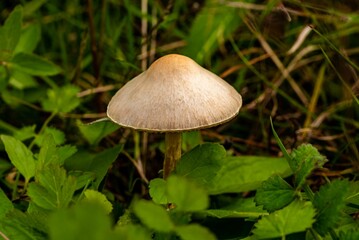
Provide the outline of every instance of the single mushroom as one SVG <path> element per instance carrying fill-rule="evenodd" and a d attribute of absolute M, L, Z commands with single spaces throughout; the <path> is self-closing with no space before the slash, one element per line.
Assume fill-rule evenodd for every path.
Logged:
<path fill-rule="evenodd" d="M 163 175 L 166 179 L 175 168 L 177 162 L 181 156 L 181 132 L 207 128 L 221 124 L 230 120 L 237 115 L 242 104 L 242 100 L 241 96 L 232 86 L 216 75 L 203 68 L 194 61 L 188 57 L 176 54 L 171 54 L 162 57 L 157 60 L 145 71 L 125 84 L 113 97 L 108 105 L 107 112 L 108 117 L 116 123 L 124 127 L 151 132 L 165 132 L 165 150 L 164 171 Z"/>

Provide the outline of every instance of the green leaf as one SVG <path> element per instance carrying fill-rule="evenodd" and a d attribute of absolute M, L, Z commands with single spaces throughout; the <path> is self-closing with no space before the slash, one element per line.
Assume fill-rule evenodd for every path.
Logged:
<path fill-rule="evenodd" d="M 76 188 L 74 189 L 78 190 L 84 187 L 92 182 L 96 179 L 95 173 L 91 172 L 85 172 L 77 170 L 72 170 L 68 172 L 69 177 L 70 176 L 72 176 L 76 178 Z"/>
<path fill-rule="evenodd" d="M 46 224 L 44 226 L 43 215 L 35 213 L 24 213 L 17 209 L 13 209 L 7 213 L 6 218 L 2 219 L 1 224 L 1 228 L 2 226 L 1 232 L 10 239 L 23 240 L 46 240 Z"/>
<path fill-rule="evenodd" d="M 18 71 L 14 70 L 16 71 L 11 71 L 11 77 L 9 83 L 12 86 L 20 90 L 23 90 L 27 88 L 34 88 L 39 87 L 39 85 L 32 75 L 31 77 L 29 74 L 28 74 Z"/>
<path fill-rule="evenodd" d="M 51 134 L 48 134 L 43 137 L 43 139 L 38 157 L 38 169 L 41 169 L 45 167 L 45 166 L 49 164 L 58 163 L 59 159 L 57 155 L 56 154 L 56 144 Z M 61 165 L 63 164 L 59 164 L 57 165 Z"/>
<path fill-rule="evenodd" d="M 41 138 L 43 139 L 38 157 L 38 168 L 41 169 L 49 165 L 57 165 L 61 166 L 64 164 L 65 160 L 71 156 L 77 151 L 76 147 L 68 145 L 60 147 L 55 146 L 57 145 L 54 139 L 52 134 L 43 134 L 45 135 Z"/>
<path fill-rule="evenodd" d="M 218 144 L 206 143 L 196 147 L 182 156 L 176 167 L 175 173 L 193 181 L 200 186 L 208 188 L 212 185 L 215 177 L 220 169 L 225 157 L 226 157 L 226 152 L 223 146 Z"/>
<path fill-rule="evenodd" d="M 317 211 L 317 219 L 314 225 L 314 229 L 323 236 L 327 234 L 330 229 L 336 227 L 341 217 L 342 211 L 345 206 L 345 198 L 349 190 L 349 182 L 346 180 L 335 180 L 329 184 L 323 185 L 320 189 L 314 196 L 313 204 Z"/>
<path fill-rule="evenodd" d="M 123 145 L 119 145 L 112 148 L 106 149 L 106 150 L 95 155 L 90 153 L 86 151 L 80 151 L 75 154 L 69 158 L 65 161 L 65 165 L 66 169 L 71 170 L 77 170 L 85 172 L 92 172 L 96 175 L 96 179 L 93 184 L 93 189 L 97 189 L 104 178 L 107 172 L 111 165 L 116 159 L 118 155 L 123 149 Z"/>
<path fill-rule="evenodd" d="M 14 208 L 12 203 L 8 198 L 2 189 L 0 188 L 0 220 L 1 223 L 1 219 L 4 218 L 4 217 L 6 213 Z"/>
<path fill-rule="evenodd" d="M 153 203 L 154 202 L 143 200 L 137 200 L 133 205 L 133 210 L 136 215 L 141 221 L 142 223 L 151 229 L 161 232 L 170 232 L 174 229 L 174 225 L 171 219 L 166 210 L 162 207 Z"/>
<path fill-rule="evenodd" d="M 186 41 L 188 43 L 184 49 L 184 55 L 187 55 L 201 64 L 205 60 L 209 59 L 214 52 L 219 46 L 242 22 L 240 16 L 236 13 L 237 9 L 231 7 L 227 7 L 223 5 L 219 6 L 212 6 L 213 2 L 210 6 L 204 6 L 196 17 L 191 27 L 189 35 Z"/>
<path fill-rule="evenodd" d="M 183 132 L 182 135 L 182 149 L 184 152 L 188 152 L 189 151 L 195 147 L 203 143 L 200 131 L 191 131 L 187 132 Z"/>
<path fill-rule="evenodd" d="M 52 135 L 53 138 L 56 144 L 56 145 L 60 145 L 64 144 L 66 140 L 64 132 L 56 128 L 50 127 L 46 127 L 42 134 L 37 136 L 35 142 L 37 145 L 41 147 L 43 142 L 44 142 L 44 136 L 48 135 L 48 134 Z"/>
<path fill-rule="evenodd" d="M 0 29 L 0 61 L 6 61 L 10 59 L 15 48 L 19 41 L 21 33 L 22 21 L 23 10 L 21 6 L 17 6 L 11 13 L 6 20 L 4 24 Z"/>
<path fill-rule="evenodd" d="M 295 170 L 294 174 L 295 176 L 295 184 L 297 188 L 301 187 L 305 183 L 306 179 L 315 168 L 319 168 L 323 166 L 323 164 L 327 161 L 325 157 L 321 155 L 320 154 L 316 148 L 309 144 L 304 144 L 295 149 L 291 154 L 292 160 L 294 164 Z"/>
<path fill-rule="evenodd" d="M 41 37 L 41 28 L 40 24 L 32 24 L 23 29 L 18 43 L 14 51 L 15 53 L 24 52 L 28 53 L 32 53 L 33 51 L 36 47 Z"/>
<path fill-rule="evenodd" d="M 9 62 L 9 67 L 16 70 L 35 76 L 50 76 L 58 74 L 61 72 L 61 69 L 53 63 L 49 61 L 46 59 L 34 54 L 30 53 L 21 52 L 19 53 L 18 53 L 12 58 L 10 64 Z"/>
<path fill-rule="evenodd" d="M 278 176 L 272 176 L 267 180 L 263 182 L 260 188 L 258 188 L 255 196 L 255 200 L 258 205 L 263 205 L 265 209 L 271 212 L 282 208 L 292 202 L 295 196 L 295 191 L 285 180 Z"/>
<path fill-rule="evenodd" d="M 339 237 L 340 240 L 358 240 L 359 238 L 359 232 L 358 230 L 354 231 L 356 230 L 350 230 L 352 231 L 340 232 Z"/>
<path fill-rule="evenodd" d="M 165 180 L 161 178 L 156 178 L 152 180 L 151 180 L 149 184 L 149 193 L 153 201 L 158 204 L 166 204 L 168 203 L 166 190 L 167 188 L 167 184 Z"/>
<path fill-rule="evenodd" d="M 214 178 L 213 181 L 214 182 L 213 187 L 208 190 L 210 194 L 232 193 L 249 191 L 257 189 L 263 181 L 274 175 L 279 175 L 285 177 L 290 175 L 291 171 L 288 164 L 284 158 L 254 156 L 241 156 L 239 157 L 227 157 L 223 166 Z"/>
<path fill-rule="evenodd" d="M 87 189 L 84 193 L 85 197 L 83 201 L 88 202 L 94 202 L 102 206 L 107 214 L 109 214 L 112 210 L 113 209 L 112 205 L 107 199 L 105 195 L 97 191 L 91 189 Z"/>
<path fill-rule="evenodd" d="M 93 184 L 93 187 L 97 190 L 101 182 L 104 178 L 108 170 L 111 165 L 116 159 L 119 154 L 122 150 L 123 149 L 123 145 L 119 145 L 112 148 L 107 149 L 100 153 L 95 156 L 88 167 L 87 171 L 94 172 L 96 175 L 96 179 Z"/>
<path fill-rule="evenodd" d="M 52 112 L 56 112 L 67 113 L 73 110 L 80 105 L 80 101 L 78 97 L 77 98 L 77 93 L 81 90 L 77 87 L 72 85 L 65 85 L 65 86 L 55 89 L 51 89 L 47 91 L 48 98 L 43 101 L 42 105 L 45 111 Z"/>
<path fill-rule="evenodd" d="M 65 170 L 59 166 L 53 165 L 45 168 L 36 175 L 38 182 L 33 182 L 29 184 L 28 194 L 34 203 L 39 206 L 45 209 L 51 210 L 61 208 L 66 208 L 71 201 L 76 188 L 76 179 L 71 176 L 67 176 Z"/>
<path fill-rule="evenodd" d="M 21 141 L 24 141 L 28 139 L 32 138 L 36 136 L 36 132 L 35 131 L 36 125 L 31 125 L 33 126 L 26 126 L 22 128 L 15 131 L 13 136 L 17 139 Z"/>
<path fill-rule="evenodd" d="M 255 225 L 255 229 L 253 230 L 254 236 L 258 239 L 276 238 L 281 237 L 282 239 L 286 235 L 298 232 L 302 232 L 311 227 L 314 221 L 315 211 L 313 207 L 310 202 L 293 201 L 290 205 L 280 210 L 274 212 L 264 217 L 258 221 Z"/>
<path fill-rule="evenodd" d="M 5 146 L 5 149 L 12 163 L 25 178 L 25 182 L 29 182 L 30 178 L 34 176 L 35 175 L 36 165 L 32 152 L 21 142 L 13 137 L 4 135 L 1 135 L 1 138 Z"/>
<path fill-rule="evenodd" d="M 119 227 L 115 230 L 116 236 L 117 237 L 113 239 L 130 240 L 150 240 L 152 239 L 151 234 L 148 230 L 143 227 L 139 225 L 136 225 L 130 224 L 128 225 Z"/>
<path fill-rule="evenodd" d="M 190 225 L 177 226 L 175 229 L 176 233 L 179 235 L 182 240 L 196 240 L 201 239 L 212 240 L 216 240 L 216 238 L 214 234 L 212 233 L 206 228 L 198 224 L 188 224 Z"/>
<path fill-rule="evenodd" d="M 105 137 L 111 133 L 117 130 L 120 126 L 116 124 L 111 121 L 99 121 L 89 124 L 83 124 L 79 119 L 76 123 L 80 130 L 80 131 L 87 141 L 92 145 L 96 145 Z"/>
<path fill-rule="evenodd" d="M 167 188 L 168 202 L 175 204 L 175 209 L 179 211 L 190 212 L 199 211 L 203 210 L 207 208 L 209 204 L 209 200 L 208 195 L 205 190 L 183 177 L 172 175 L 167 180 Z"/>
<path fill-rule="evenodd" d="M 57 212 L 50 218 L 49 223 L 49 231 L 50 239 L 55 240 L 76 240 L 81 239 L 92 240 L 115 239 L 111 237 L 111 222 L 110 218 L 106 213 L 102 206 L 94 203 L 83 203 L 74 206 L 73 208 L 68 209 L 64 209 Z"/>
<path fill-rule="evenodd" d="M 206 215 L 204 216 L 209 216 L 219 218 L 257 218 L 264 215 L 268 215 L 268 213 L 260 207 L 255 205 L 254 198 L 240 198 L 235 202 L 229 205 L 219 209 L 210 209 L 203 211 L 199 213 Z"/>

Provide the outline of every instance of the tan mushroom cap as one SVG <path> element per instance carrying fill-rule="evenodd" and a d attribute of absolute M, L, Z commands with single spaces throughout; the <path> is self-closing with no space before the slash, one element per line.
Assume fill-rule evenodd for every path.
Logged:
<path fill-rule="evenodd" d="M 145 71 L 125 84 L 113 97 L 108 105 L 107 114 L 110 119 L 121 126 L 128 127 L 134 129 L 155 132 L 175 132 L 206 128 L 221 124 L 230 120 L 237 115 L 242 104 L 242 99 L 240 94 L 230 85 L 218 76 L 203 68 L 191 59 L 185 56 L 175 54 L 171 54 L 160 58 L 156 61 Z"/>

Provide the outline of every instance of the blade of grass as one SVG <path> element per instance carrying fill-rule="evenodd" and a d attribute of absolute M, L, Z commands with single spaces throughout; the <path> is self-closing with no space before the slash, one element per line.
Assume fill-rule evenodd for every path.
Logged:
<path fill-rule="evenodd" d="M 326 67 L 326 64 L 323 64 L 320 69 L 318 75 L 317 79 L 315 83 L 314 89 L 308 107 L 308 109 L 306 117 L 304 124 L 304 128 L 306 128 L 310 127 L 312 120 L 313 113 L 315 112 L 316 107 L 320 92 L 321 92 L 322 87 L 324 80 L 324 75 Z"/>

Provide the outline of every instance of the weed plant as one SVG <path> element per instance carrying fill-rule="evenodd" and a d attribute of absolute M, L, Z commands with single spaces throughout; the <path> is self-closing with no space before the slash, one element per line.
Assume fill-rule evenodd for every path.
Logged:
<path fill-rule="evenodd" d="M 238 239 L 332 239 L 359 240 L 358 210 L 359 206 L 359 184 L 357 180 L 359 165 L 359 100 L 358 61 L 359 47 L 359 3 L 355 0 L 300 1 L 218 0 L 194 1 L 64 0 L 0 1 L 0 239 L 132 239 L 181 239 L 185 240 Z M 137 133 L 106 120 L 106 107 L 112 95 L 129 80 L 143 71 L 158 57 L 171 53 L 179 53 L 190 57 L 234 86 L 243 97 L 243 106 L 237 118 L 225 125 L 198 132 L 186 132 L 183 137 L 183 155 L 172 175 L 167 180 L 162 179 L 163 139 L 160 134 Z"/>

